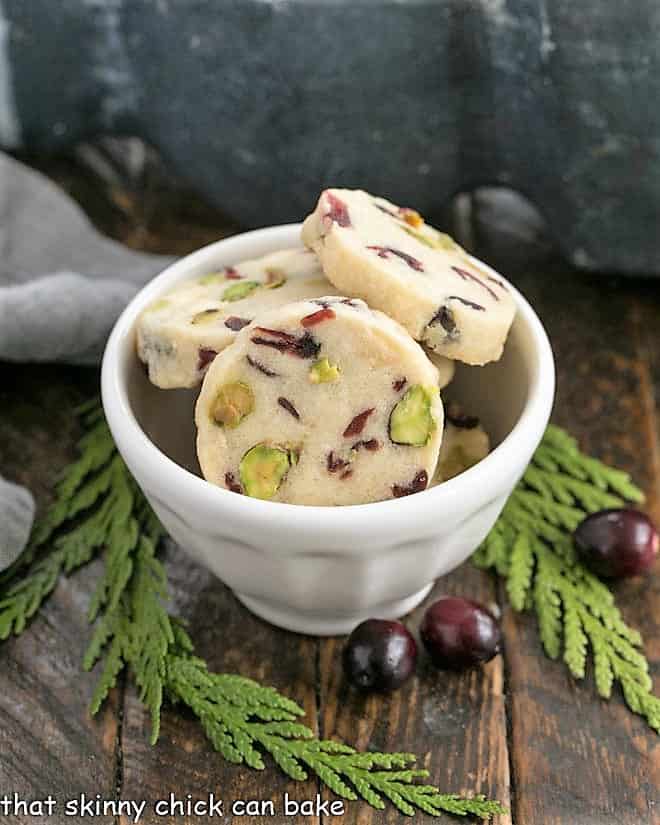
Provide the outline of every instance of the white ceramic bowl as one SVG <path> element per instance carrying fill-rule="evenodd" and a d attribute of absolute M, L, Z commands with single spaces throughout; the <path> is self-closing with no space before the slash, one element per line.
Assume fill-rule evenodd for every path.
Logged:
<path fill-rule="evenodd" d="M 550 414 L 554 392 L 554 365 L 551 349 L 542 325 L 529 304 L 514 290 L 518 312 L 501 360 L 483 368 L 458 367 L 450 393 L 481 418 L 496 447 L 486 459 L 456 478 L 422 493 L 377 503 L 342 507 L 297 506 L 242 497 L 205 481 L 200 476 L 194 450 L 193 391 L 160 391 L 149 383 L 135 353 L 135 320 L 148 303 L 177 283 L 234 263 L 299 244 L 299 225 L 285 225 L 246 233 L 208 246 L 176 262 L 139 292 L 119 318 L 107 345 L 102 368 L 102 394 L 106 417 L 120 452 L 168 532 L 180 546 L 229 585 L 248 608 L 271 623 L 299 632 L 322 635 L 349 632 L 359 621 L 371 616 L 391 618 L 405 614 L 422 600 L 436 579 L 460 565 L 486 536 L 541 439 Z"/>

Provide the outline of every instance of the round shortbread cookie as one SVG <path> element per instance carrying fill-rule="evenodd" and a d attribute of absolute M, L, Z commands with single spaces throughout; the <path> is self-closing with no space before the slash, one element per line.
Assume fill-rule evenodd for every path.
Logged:
<path fill-rule="evenodd" d="M 203 475 L 210 482 L 253 497 L 306 505 L 349 505 L 382 500 L 424 490 L 435 471 L 443 431 L 443 411 L 437 384 L 437 370 L 402 327 L 381 313 L 370 310 L 363 301 L 337 297 L 325 297 L 291 304 L 261 315 L 239 333 L 233 344 L 215 359 L 206 374 L 196 408 L 197 452 Z"/>
<path fill-rule="evenodd" d="M 434 365 L 438 372 L 438 386 L 441 391 L 450 384 L 455 374 L 455 361 L 439 355 L 427 347 L 424 347 L 425 354 Z"/>
<path fill-rule="evenodd" d="M 232 343 L 238 332 L 258 314 L 273 308 L 302 299 L 321 296 L 331 291 L 331 286 L 323 276 L 317 257 L 307 249 L 300 248 L 279 251 L 258 259 L 246 261 L 182 284 L 152 303 L 141 315 L 137 324 L 137 346 L 139 358 L 147 365 L 150 382 L 163 389 L 193 387 L 200 383 L 206 370 L 216 354 Z"/>
<path fill-rule="evenodd" d="M 432 487 L 458 475 L 476 464 L 488 455 L 490 451 L 490 440 L 488 435 L 481 425 L 478 418 L 464 414 L 459 405 L 451 401 L 445 408 L 445 425 L 438 463 Z"/>
<path fill-rule="evenodd" d="M 417 341 L 421 341 L 440 355 L 474 365 L 480 365 L 499 359 L 515 313 L 515 304 L 507 285 L 473 260 L 450 238 L 427 225 L 415 210 L 403 208 L 361 190 L 327 189 L 321 195 L 315 210 L 303 223 L 302 241 L 317 253 L 326 276 L 340 292 L 357 296 L 401 323 Z"/>

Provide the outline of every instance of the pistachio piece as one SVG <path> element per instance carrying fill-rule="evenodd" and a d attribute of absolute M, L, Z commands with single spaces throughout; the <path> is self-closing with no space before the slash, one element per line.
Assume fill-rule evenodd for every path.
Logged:
<path fill-rule="evenodd" d="M 310 381 L 315 384 L 333 382 L 339 379 L 341 370 L 338 365 L 331 364 L 327 357 L 315 362 L 311 367 L 309 373 Z"/>
<path fill-rule="evenodd" d="M 261 443 L 252 447 L 246 452 L 241 460 L 239 468 L 240 479 L 245 493 L 249 496 L 266 500 L 273 499 L 292 464 L 290 450 Z"/>
<path fill-rule="evenodd" d="M 229 302 L 232 302 L 240 300 L 248 296 L 255 289 L 262 285 L 259 281 L 241 281 L 228 287 L 227 286 L 222 295 L 222 299 Z"/>
<path fill-rule="evenodd" d="M 400 401 L 395 405 L 390 416 L 389 425 L 389 435 L 392 442 L 398 444 L 414 446 L 424 446 L 428 441 L 436 425 L 431 409 L 433 397 L 439 391 L 434 387 L 427 387 L 420 385 L 412 385 Z"/>
<path fill-rule="evenodd" d="M 282 270 L 275 268 L 271 268 L 267 270 L 267 277 L 264 286 L 269 289 L 275 289 L 284 285 L 287 279 L 286 276 Z"/>
<path fill-rule="evenodd" d="M 219 284 L 225 281 L 225 278 L 223 274 L 219 272 L 211 273 L 198 279 L 198 284 L 204 286 L 208 286 L 212 285 Z"/>
<path fill-rule="evenodd" d="M 461 248 L 449 235 L 436 231 L 431 228 L 427 228 L 424 232 L 420 231 L 413 225 L 408 225 L 403 227 L 404 231 L 411 236 L 428 247 L 434 249 L 442 249 L 450 252 L 453 251 L 460 252 Z"/>
<path fill-rule="evenodd" d="M 221 386 L 211 411 L 212 417 L 216 424 L 233 429 L 238 426 L 244 418 L 254 410 L 255 402 L 253 392 L 247 384 L 240 382 L 234 382 Z"/>
<path fill-rule="evenodd" d="M 195 314 L 192 319 L 190 324 L 197 325 L 202 325 L 213 321 L 218 313 L 220 309 L 212 308 L 208 308 L 210 309 L 203 310 Z"/>

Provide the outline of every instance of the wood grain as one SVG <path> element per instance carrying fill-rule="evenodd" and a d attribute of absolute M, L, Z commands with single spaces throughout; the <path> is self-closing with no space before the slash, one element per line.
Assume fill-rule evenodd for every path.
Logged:
<path fill-rule="evenodd" d="M 512 809 L 496 825 L 658 825 L 660 821 L 660 739 L 626 709 L 618 694 L 609 703 L 597 699 L 590 673 L 582 684 L 571 679 L 562 663 L 552 663 L 542 655 L 534 618 L 503 608 L 505 654 L 482 670 L 460 675 L 437 672 L 423 659 L 416 678 L 391 697 L 357 695 L 343 682 L 339 660 L 343 639 L 316 640 L 273 629 L 249 614 L 220 583 L 169 544 L 167 562 L 175 610 L 187 618 L 199 651 L 215 669 L 236 672 L 273 684 L 305 707 L 308 723 L 326 737 L 338 737 L 358 747 L 414 751 L 443 791 L 481 792 L 501 800 Z M 34 799 L 52 793 L 62 800 L 84 792 L 110 798 L 157 800 L 168 796 L 203 798 L 212 790 L 226 799 L 278 799 L 286 789 L 296 799 L 312 798 L 320 787 L 315 778 L 302 784 L 288 782 L 270 762 L 263 773 L 229 765 L 211 750 L 192 714 L 168 706 L 164 709 L 161 741 L 154 749 L 148 745 L 148 720 L 132 688 L 119 687 L 96 721 L 89 718 L 87 707 L 94 681 L 79 665 L 89 632 L 83 617 L 98 566 L 62 582 L 43 612 L 22 637 L 0 646 L 0 794 L 15 791 Z M 630 471 L 649 493 L 648 509 L 660 521 L 660 292 L 656 284 L 574 273 L 551 254 L 546 237 L 526 242 L 524 235 L 487 231 L 470 232 L 487 259 L 511 276 L 535 306 L 548 329 L 557 357 L 558 389 L 554 420 L 576 435 L 584 449 Z M 135 178 L 117 176 L 100 184 L 89 171 L 99 160 L 80 156 L 41 164 L 77 197 L 101 229 L 135 247 L 179 255 L 231 231 L 217 213 L 169 182 L 149 162 Z M 70 410 L 97 389 L 97 374 L 91 370 L 1 365 L 0 370 L 0 472 L 29 486 L 42 506 L 47 500 L 59 469 L 72 457 L 77 428 Z M 643 631 L 656 685 L 660 692 L 660 575 L 616 587 L 626 619 Z M 433 593 L 448 592 L 506 605 L 495 579 L 466 565 L 438 584 Z M 348 803 L 344 817 L 332 817 L 323 823 L 384 825 L 405 820 L 394 809 L 378 812 L 361 803 Z M 155 819 L 150 813 L 143 823 L 199 823 L 200 818 Z M 245 817 L 244 821 L 278 824 L 291 821 L 280 815 L 274 818 Z M 435 820 L 419 815 L 413 822 L 455 822 L 449 816 Z M 415 631 L 423 608 L 406 619 Z M 17 817 L 10 822 L 33 825 L 36 819 Z M 109 816 L 92 821 L 120 825 Z M 319 820 L 299 817 L 294 821 L 306 825 Z"/>
<path fill-rule="evenodd" d="M 582 684 L 573 681 L 562 663 L 553 663 L 542 657 L 534 621 L 504 609 L 508 685 L 511 695 L 511 741 L 515 782 L 515 822 L 541 822 L 548 825 L 640 825 L 660 822 L 660 740 L 626 709 L 617 691 L 610 703 L 598 700 L 590 673 Z M 583 449 L 630 472 L 651 494 L 649 507 L 657 507 L 656 435 L 648 420 L 654 404 L 645 375 L 649 367 L 639 351 L 629 287 L 556 269 L 534 273 L 518 280 L 546 324 L 554 348 L 558 372 L 557 400 L 554 419 L 577 437 Z M 637 579 L 616 589 L 625 617 L 647 636 L 651 658 L 657 672 L 657 641 L 660 628 L 660 579 Z M 615 291 L 603 295 L 603 285 Z"/>
<path fill-rule="evenodd" d="M 118 697 L 115 692 L 99 717 L 93 721 L 87 712 L 94 683 L 92 675 L 82 673 L 81 662 L 90 632 L 85 619 L 89 596 L 100 567 L 95 562 L 77 576 L 61 581 L 53 595 L 27 632 L 0 645 L 0 793 L 18 794 L 22 799 L 39 800 L 52 794 L 58 802 L 58 812 L 47 821 L 59 824 L 73 822 L 62 814 L 66 800 L 100 793 L 104 798 L 114 800 L 116 789 Z M 0 365 L 0 468 L 10 479 L 26 484 L 33 492 L 42 511 L 61 468 L 74 457 L 73 443 L 79 432 L 71 409 L 92 393 L 98 379 L 96 371 Z M 21 814 L 3 821 L 34 825 L 38 818 Z M 94 821 L 110 825 L 112 817 L 100 817 Z"/>
<path fill-rule="evenodd" d="M 250 614 L 218 580 L 192 562 L 179 548 L 170 545 L 167 554 L 167 569 L 176 612 L 187 620 L 199 655 L 205 658 L 213 671 L 235 673 L 272 685 L 300 704 L 306 710 L 306 723 L 316 730 L 316 640 L 273 628 Z M 132 687 L 126 692 L 121 740 L 122 760 L 122 794 L 129 798 L 147 799 L 151 806 L 156 800 L 167 798 L 170 792 L 183 799 L 188 792 L 194 799 L 206 799 L 210 790 L 225 800 L 274 800 L 279 811 L 284 793 L 297 800 L 313 798 L 317 791 L 316 780 L 299 783 L 289 782 L 266 757 L 267 768 L 264 773 L 229 764 L 211 749 L 197 720 L 184 711 L 167 707 L 163 715 L 161 740 L 156 747 L 149 746 L 149 724 Z M 147 816 L 145 825 L 198 822 L 195 818 Z M 262 820 L 273 825 L 285 825 L 291 819 L 279 815 Z M 304 825 L 317 820 L 300 816 L 295 821 Z"/>
<path fill-rule="evenodd" d="M 420 765 L 430 771 L 429 781 L 435 784 L 444 792 L 465 793 L 482 793 L 509 806 L 509 773 L 502 658 L 498 657 L 482 669 L 461 674 L 439 671 L 430 664 L 420 644 L 420 666 L 417 674 L 398 691 L 390 695 L 363 695 L 351 689 L 342 676 L 340 657 L 345 638 L 321 640 L 321 735 L 326 738 L 338 738 L 358 748 L 415 752 L 418 756 Z M 425 602 L 405 620 L 415 635 L 425 608 L 442 593 L 465 596 L 492 605 L 495 597 L 494 581 L 489 575 L 465 565 L 437 584 Z M 377 825 L 402 822 L 402 816 L 390 806 L 385 812 L 375 811 L 359 803 L 351 803 L 343 818 L 333 818 L 331 822 L 349 825 Z M 413 821 L 423 823 L 456 821 L 448 816 L 436 819 L 419 813 Z M 499 816 L 492 821 L 498 825 L 509 825 L 510 816 Z"/>

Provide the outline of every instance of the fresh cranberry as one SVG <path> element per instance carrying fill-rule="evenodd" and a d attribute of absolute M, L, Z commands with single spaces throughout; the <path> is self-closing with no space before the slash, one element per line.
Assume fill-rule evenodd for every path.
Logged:
<path fill-rule="evenodd" d="M 499 627 L 493 615 L 482 605 L 474 601 L 457 597 L 443 596 L 428 608 L 423 618 L 420 630 L 421 638 L 434 664 L 439 668 L 460 670 L 487 662 L 499 653 L 501 636 Z"/>
<path fill-rule="evenodd" d="M 387 691 L 396 689 L 402 685 L 414 671 L 417 658 L 417 646 L 413 636 L 401 622 L 376 619 L 368 619 L 356 627 L 350 635 L 344 648 L 342 657 L 344 673 L 351 684 L 362 690 Z"/>
<path fill-rule="evenodd" d="M 574 542 L 579 556 L 585 565 L 597 575 L 606 578 L 616 579 L 629 577 L 648 572 L 659 552 L 660 538 L 657 529 L 646 514 L 636 510 L 627 508 L 601 510 L 588 516 L 579 524 L 574 533 Z"/>

